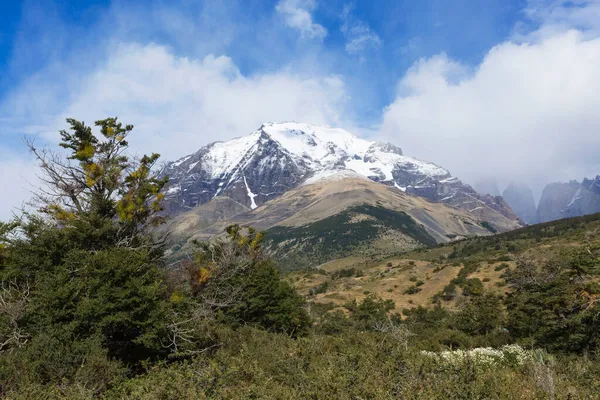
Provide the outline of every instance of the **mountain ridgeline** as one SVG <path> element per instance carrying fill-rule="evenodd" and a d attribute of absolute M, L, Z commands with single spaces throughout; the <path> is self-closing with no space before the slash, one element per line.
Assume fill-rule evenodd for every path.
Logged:
<path fill-rule="evenodd" d="M 183 255 L 192 239 L 205 240 L 220 235 L 228 224 L 248 225 L 268 232 L 267 242 L 271 250 L 287 265 L 297 263 L 296 268 L 312 265 L 355 252 L 383 254 L 446 242 L 459 238 L 482 235 L 519 228 L 522 223 L 500 196 L 480 195 L 445 169 L 432 163 L 405 156 L 400 148 L 392 144 L 366 141 L 343 130 L 297 123 L 264 124 L 256 131 L 246 136 L 228 141 L 209 144 L 193 154 L 167 164 L 160 174 L 171 177 L 165 198 L 166 211 L 171 217 L 163 229 L 172 234 L 174 258 Z"/>
<path fill-rule="evenodd" d="M 593 179 L 584 178 L 581 183 L 575 180 L 565 183 L 556 182 L 546 185 L 536 208 L 531 189 L 527 185 L 516 183 L 510 183 L 503 193 L 502 197 L 522 220 L 529 225 L 567 218 L 586 215 L 600 212 L 600 175 Z"/>
<path fill-rule="evenodd" d="M 241 204 L 253 209 L 299 185 L 309 183 L 341 171 L 351 171 L 409 194 L 423 197 L 432 202 L 439 202 L 478 214 L 480 210 L 493 209 L 510 219 L 517 220 L 516 216 L 505 202 L 499 197 L 478 194 L 473 188 L 454 177 L 445 169 L 432 163 L 405 156 L 400 148 L 390 143 L 371 142 L 359 138 L 344 130 L 291 122 L 263 124 L 258 130 L 248 135 L 228 141 L 209 144 L 198 151 L 166 165 L 161 173 L 170 177 L 169 188 L 166 195 L 166 210 L 172 213 L 183 211 L 208 202 L 218 196 L 226 196 Z"/>

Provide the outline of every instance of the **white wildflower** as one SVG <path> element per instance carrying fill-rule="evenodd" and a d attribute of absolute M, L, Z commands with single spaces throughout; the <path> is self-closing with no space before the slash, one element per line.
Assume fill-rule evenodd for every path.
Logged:
<path fill-rule="evenodd" d="M 469 350 L 464 350 L 444 351 L 440 353 L 424 351 L 420 352 L 425 356 L 431 358 L 442 364 L 457 367 L 462 365 L 468 360 L 479 366 L 486 367 L 490 367 L 498 365 L 504 365 L 521 366 L 532 359 L 533 353 L 524 349 L 518 345 L 506 345 L 499 349 L 489 348 L 477 348 Z"/>

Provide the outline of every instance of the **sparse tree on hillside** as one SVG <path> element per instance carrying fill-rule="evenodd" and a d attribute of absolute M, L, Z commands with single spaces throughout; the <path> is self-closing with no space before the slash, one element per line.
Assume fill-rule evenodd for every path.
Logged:
<path fill-rule="evenodd" d="M 272 331 L 287 333 L 294 336 L 303 334 L 309 326 L 309 318 L 304 306 L 304 301 L 289 283 L 281 279 L 279 271 L 261 249 L 263 235 L 252 228 L 244 228 L 233 224 L 226 229 L 227 235 L 225 240 L 218 240 L 211 243 L 197 243 L 198 248 L 195 259 L 187 268 L 191 299 L 189 305 L 190 325 L 216 320 L 233 326 L 252 325 Z M 173 324 L 173 340 L 172 347 L 180 347 L 178 343 L 186 342 L 185 327 Z"/>
<path fill-rule="evenodd" d="M 132 125 L 124 125 L 115 118 L 108 118 L 94 122 L 100 130 L 101 136 L 97 136 L 92 132 L 92 128 L 74 119 L 66 119 L 70 126 L 69 130 L 62 130 L 60 146 L 70 152 L 67 157 L 46 148 L 38 149 L 31 140 L 27 144 L 40 163 L 42 171 L 41 178 L 45 185 L 38 192 L 35 199 L 40 206 L 43 213 L 62 226 L 67 226 L 75 221 L 85 219 L 94 220 L 114 220 L 118 222 L 118 239 L 130 241 L 147 227 L 162 222 L 162 218 L 158 214 L 161 209 L 161 202 L 164 196 L 161 192 L 168 178 L 159 179 L 151 170 L 159 158 L 159 154 L 145 155 L 139 159 L 131 159 L 126 153 L 128 146 L 127 138 L 133 129 Z"/>

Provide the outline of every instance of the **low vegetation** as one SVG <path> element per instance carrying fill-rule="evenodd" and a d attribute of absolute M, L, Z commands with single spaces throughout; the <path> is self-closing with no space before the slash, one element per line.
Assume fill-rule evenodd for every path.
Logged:
<path fill-rule="evenodd" d="M 373 253 L 374 243 L 386 235 L 404 235 L 411 241 L 409 247 L 432 246 L 436 244 L 435 239 L 409 215 L 405 213 L 387 209 L 379 206 L 362 205 L 349 208 L 342 212 L 316 222 L 297 227 L 276 226 L 266 231 L 266 245 L 281 254 L 279 259 L 280 267 L 285 270 L 292 270 L 322 263 L 333 258 L 354 253 Z"/>
<path fill-rule="evenodd" d="M 124 155 L 131 126 L 122 126 L 115 118 L 96 122 L 103 136 L 97 138 L 85 124 L 70 119 L 71 129 L 62 133 L 62 146 L 69 152 L 67 159 L 35 149 L 50 188 L 39 194 L 39 211 L 0 225 L 0 399 L 89 399 L 252 398 L 301 399 L 312 398 L 435 399 L 512 398 L 529 399 L 594 399 L 600 394 L 598 350 L 600 345 L 600 215 L 565 220 L 483 238 L 476 238 L 378 259 L 354 256 L 280 276 L 277 260 L 270 259 L 265 251 L 266 236 L 248 227 L 230 226 L 220 240 L 195 244 L 194 256 L 169 268 L 165 265 L 163 239 L 153 234 L 153 227 L 161 223 L 161 191 L 166 181 L 151 174 L 158 154 L 133 160 Z M 391 216 L 376 208 L 362 208 L 361 212 L 390 222 L 422 244 L 425 239 L 403 215 Z M 351 234 L 338 244 L 322 239 L 334 247 L 355 245 Z"/>

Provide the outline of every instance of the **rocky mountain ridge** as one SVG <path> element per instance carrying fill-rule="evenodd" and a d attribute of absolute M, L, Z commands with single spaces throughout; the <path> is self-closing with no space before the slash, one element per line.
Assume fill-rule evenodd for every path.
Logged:
<path fill-rule="evenodd" d="M 537 214 L 539 222 L 546 222 L 559 219 L 585 215 L 600 212 L 600 175 L 593 179 L 584 178 L 581 183 L 574 180 L 567 183 L 551 183 L 545 187 L 538 205 Z"/>
<path fill-rule="evenodd" d="M 561 210 L 562 217 L 569 217 L 580 216 L 600 212 L 600 176 L 596 176 L 596 179 L 584 179 L 566 206 L 566 207 Z"/>
<path fill-rule="evenodd" d="M 342 171 L 350 171 L 392 187 L 399 191 L 424 198 L 430 201 L 443 203 L 482 216 L 491 211 L 497 212 L 514 221 L 519 219 L 500 196 L 480 195 L 472 188 L 451 175 L 449 171 L 435 164 L 405 156 L 400 148 L 393 144 L 368 141 L 360 138 L 342 129 L 291 122 L 280 123 L 265 123 L 257 130 L 245 136 L 224 142 L 216 142 L 203 147 L 197 152 L 165 165 L 161 173 L 170 177 L 165 203 L 167 213 L 176 214 L 206 203 L 219 196 L 226 196 L 238 203 L 253 209 L 303 184 L 309 184 Z"/>

